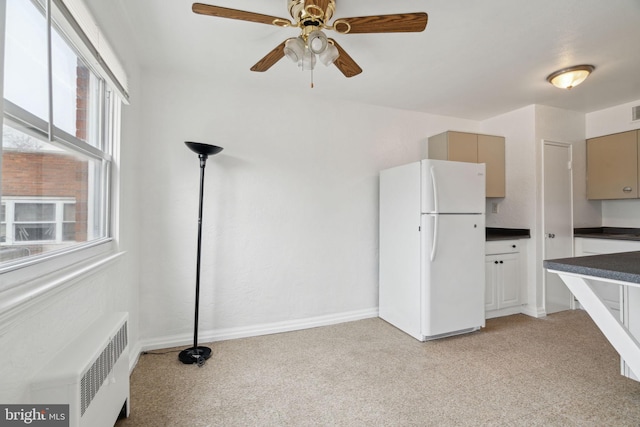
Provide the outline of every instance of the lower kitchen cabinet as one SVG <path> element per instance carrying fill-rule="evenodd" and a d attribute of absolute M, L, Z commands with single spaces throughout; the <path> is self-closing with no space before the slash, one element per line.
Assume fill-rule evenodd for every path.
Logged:
<path fill-rule="evenodd" d="M 507 241 L 491 241 L 486 243 L 485 255 L 485 318 L 491 318 L 521 313 L 521 294 L 520 290 L 522 282 L 520 244 L 519 240 L 509 240 Z"/>

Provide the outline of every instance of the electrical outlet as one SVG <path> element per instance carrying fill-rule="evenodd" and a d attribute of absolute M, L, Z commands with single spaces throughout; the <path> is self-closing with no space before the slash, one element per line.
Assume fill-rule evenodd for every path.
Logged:
<path fill-rule="evenodd" d="M 495 202 L 492 202 L 492 213 L 493 213 L 497 214 L 499 211 L 499 204 Z"/>

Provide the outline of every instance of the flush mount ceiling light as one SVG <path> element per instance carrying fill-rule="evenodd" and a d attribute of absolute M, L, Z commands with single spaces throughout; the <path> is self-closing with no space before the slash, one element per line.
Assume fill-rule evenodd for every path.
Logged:
<path fill-rule="evenodd" d="M 582 83 L 590 74 L 595 68 L 593 65 L 579 65 L 559 70 L 551 74 L 547 77 L 547 81 L 556 87 L 563 89 L 570 89 Z"/>

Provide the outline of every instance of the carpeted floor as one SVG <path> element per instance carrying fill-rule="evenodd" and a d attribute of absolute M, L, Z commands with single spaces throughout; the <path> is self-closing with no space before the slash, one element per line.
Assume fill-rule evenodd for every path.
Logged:
<path fill-rule="evenodd" d="M 213 355 L 203 367 L 180 364 L 176 352 L 142 355 L 131 377 L 131 417 L 116 423 L 118 427 L 143 426 L 519 426 L 640 426 L 640 384 L 619 375 L 619 357 L 584 311 L 566 311 L 538 319 L 518 315 L 489 320 L 481 332 L 424 343 L 417 341 L 378 318 L 294 332 L 212 343 Z"/>

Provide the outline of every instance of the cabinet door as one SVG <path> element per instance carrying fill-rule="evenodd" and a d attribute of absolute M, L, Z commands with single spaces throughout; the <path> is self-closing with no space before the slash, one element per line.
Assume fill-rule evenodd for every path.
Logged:
<path fill-rule="evenodd" d="M 520 301 L 519 294 L 520 281 L 519 272 L 519 254 L 506 254 L 500 255 L 499 264 L 498 264 L 500 273 L 499 288 L 499 300 L 498 302 L 499 308 L 509 307 L 519 305 Z"/>
<path fill-rule="evenodd" d="M 505 187 L 505 137 L 485 135 L 478 135 L 478 158 L 477 163 L 486 163 L 486 197 L 505 197 L 506 192 Z"/>
<path fill-rule="evenodd" d="M 452 132 L 448 132 L 448 159 L 452 161 L 468 162 L 473 163 L 478 163 L 478 151 L 477 147 L 478 135 L 470 133 L 458 132 Z"/>
<path fill-rule="evenodd" d="M 638 197 L 638 131 L 632 131 L 599 137 L 587 140 L 587 193 L 588 199 L 625 199 Z"/>
<path fill-rule="evenodd" d="M 485 256 L 485 311 L 496 310 L 498 309 L 497 296 L 497 266 L 499 262 L 497 256 Z"/>

